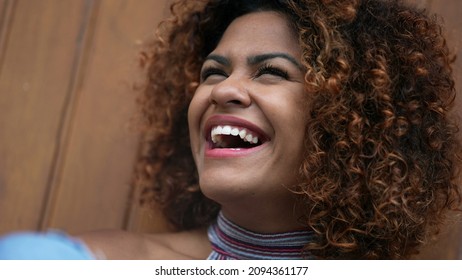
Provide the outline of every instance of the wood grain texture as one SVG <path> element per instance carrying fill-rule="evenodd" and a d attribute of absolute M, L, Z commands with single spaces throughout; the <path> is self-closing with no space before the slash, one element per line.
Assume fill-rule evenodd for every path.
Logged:
<path fill-rule="evenodd" d="M 15 1 L 11 0 L 0 0 L 0 65 L 4 64 L 3 63 L 3 59 L 5 56 L 6 47 L 8 36 L 10 30 L 12 18 L 14 13 Z"/>
<path fill-rule="evenodd" d="M 154 233 L 167 232 L 173 230 L 168 224 L 160 209 L 153 205 L 145 205 L 143 206 L 139 204 L 140 198 L 140 189 L 133 189 L 131 195 L 130 206 L 127 212 L 125 227 L 127 230 L 135 232 Z M 157 26 L 160 21 L 170 16 L 170 7 L 174 0 L 164 0 L 162 10 L 160 6 L 156 10 L 156 14 L 157 18 L 154 24 L 150 23 L 150 35 L 144 39 L 150 40 L 155 36 L 154 33 Z"/>
<path fill-rule="evenodd" d="M 41 1 L 15 1 L 14 13 L 10 15 L 11 23 L 8 31 L 2 30 L 2 42 L 6 42 L 2 49 L 2 62 L 0 70 L 0 209 L 0 232 L 23 229 L 37 229 L 40 222 L 48 190 L 50 176 L 59 140 L 60 125 L 63 111 L 67 104 L 69 81 L 74 65 L 74 56 L 78 51 L 78 39 L 84 12 L 84 1 L 75 1 L 45 0 Z"/>
<path fill-rule="evenodd" d="M 67 144 L 60 160 L 58 176 L 54 183 L 53 203 L 49 209 L 44 227 L 52 227 L 63 228 L 71 232 L 76 232 L 106 228 L 126 228 L 128 211 L 132 204 L 130 197 L 133 166 L 137 150 L 138 136 L 135 130 L 130 128 L 130 118 L 134 116 L 136 93 L 133 89 L 133 84 L 138 78 L 140 74 L 137 63 L 140 42 L 149 35 L 162 17 L 164 10 L 164 1 L 136 1 L 112 0 L 100 2 L 94 26 L 92 42 L 85 47 L 85 66 L 81 68 L 81 84 L 75 89 L 78 98 L 74 104 L 74 114 L 68 124 Z"/>

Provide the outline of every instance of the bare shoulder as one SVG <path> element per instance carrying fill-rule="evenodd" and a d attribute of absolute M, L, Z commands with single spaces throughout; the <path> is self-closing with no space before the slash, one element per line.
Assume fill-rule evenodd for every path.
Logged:
<path fill-rule="evenodd" d="M 78 236 L 89 248 L 93 252 L 97 258 L 110 259 L 162 259 L 166 260 L 171 259 L 206 259 L 211 250 L 205 228 L 196 230 L 173 233 L 151 234 L 142 234 L 123 231 L 112 230 L 98 231 L 86 233 Z"/>

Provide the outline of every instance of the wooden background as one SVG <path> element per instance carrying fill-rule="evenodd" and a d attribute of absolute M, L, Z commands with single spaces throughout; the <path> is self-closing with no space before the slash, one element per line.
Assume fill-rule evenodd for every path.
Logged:
<path fill-rule="evenodd" d="M 130 121 L 134 114 L 136 93 L 132 88 L 139 77 L 137 57 L 141 42 L 150 36 L 158 22 L 168 14 L 168 0 L 0 0 L 0 234 L 11 231 L 56 228 L 73 233 L 103 228 L 120 229 L 142 232 L 158 232 L 169 230 L 159 213 L 140 208 L 136 202 L 137 194 L 130 187 L 133 164 L 137 151 L 138 136 Z M 461 59 L 462 17 L 462 0 L 412 0 L 417 4 L 441 15 L 444 19 L 450 44 Z M 459 223 L 452 223 L 437 242 L 427 248 L 419 258 L 462 258 L 460 247 L 461 232 Z M 462 58 L 455 68 L 459 90 L 461 87 Z"/>

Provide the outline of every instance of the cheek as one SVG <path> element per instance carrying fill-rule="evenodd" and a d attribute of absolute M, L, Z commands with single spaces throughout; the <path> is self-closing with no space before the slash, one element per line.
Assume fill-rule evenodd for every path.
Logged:
<path fill-rule="evenodd" d="M 293 131 L 294 131 L 294 137 L 296 137 L 297 142 L 300 145 L 299 150 L 303 150 L 304 148 L 304 144 L 305 134 L 308 118 L 308 108 L 307 108 L 305 103 L 303 102 L 298 102 L 294 108 L 292 112 L 292 121 L 293 125 L 291 126 Z"/>
<path fill-rule="evenodd" d="M 308 114 L 308 110 L 306 102 L 302 93 L 296 94 L 296 92 L 287 92 L 284 98 L 275 98 L 273 104 L 277 104 L 277 106 L 273 106 L 274 112 L 273 117 L 277 118 L 272 121 L 278 124 L 279 128 L 283 130 L 285 135 L 286 134 L 291 137 L 295 137 L 300 138 L 300 134 L 304 135 L 305 128 L 307 121 Z"/>
<path fill-rule="evenodd" d="M 188 112 L 188 124 L 190 136 L 191 144 L 191 148 L 193 149 L 193 153 L 195 153 L 198 146 L 199 141 L 201 133 L 200 134 L 201 128 L 201 124 L 202 118 L 208 106 L 208 98 L 197 89 L 189 105 Z"/>
<path fill-rule="evenodd" d="M 282 105 L 280 110 L 281 114 L 278 122 L 278 126 L 284 138 L 284 143 L 289 147 L 286 147 L 287 151 L 295 157 L 295 155 L 302 156 L 304 153 L 304 146 L 305 132 L 308 119 L 308 109 L 305 102 L 301 96 L 299 98 L 295 98 L 286 100 Z"/>

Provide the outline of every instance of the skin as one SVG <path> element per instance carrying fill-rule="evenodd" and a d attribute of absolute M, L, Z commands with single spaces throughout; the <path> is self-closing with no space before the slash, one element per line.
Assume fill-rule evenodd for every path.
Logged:
<path fill-rule="evenodd" d="M 303 80 L 304 72 L 299 62 L 301 55 L 298 41 L 282 15 L 274 12 L 259 12 L 242 16 L 231 23 L 216 48 L 202 66 L 202 80 L 191 102 L 188 115 L 192 150 L 199 174 L 201 187 L 204 194 L 221 204 L 224 215 L 236 223 L 248 229 L 262 233 L 287 231 L 302 228 L 297 222 L 297 214 L 294 210 L 294 195 L 285 187 L 297 183 L 296 172 L 301 161 L 306 113 L 304 113 L 304 91 Z M 109 231 L 87 233 L 80 236 L 97 258 L 112 259 L 205 259 L 212 252 L 205 228 L 192 231 L 151 235 Z M 227 118 L 231 116 L 251 123 L 260 128 L 265 137 L 265 143 L 255 150 L 242 156 L 210 157 L 205 156 L 206 139 L 205 124 L 214 116 Z"/>
<path fill-rule="evenodd" d="M 187 231 L 175 233 L 153 234 L 140 234 L 113 230 L 89 232 L 82 235 L 78 236 L 88 247 L 97 259 L 121 259 L 140 260 L 144 259 L 149 260 L 178 260 L 182 259 L 187 260 L 202 260 L 207 258 L 211 251 L 211 247 L 206 233 L 206 229 L 200 229 L 192 231 Z"/>
<path fill-rule="evenodd" d="M 204 63 L 201 73 L 202 79 L 190 104 L 188 116 L 192 151 L 198 171 L 201 189 L 205 195 L 221 204 L 224 215 L 235 223 L 253 231 L 265 233 L 282 232 L 302 228 L 297 221 L 298 214 L 294 212 L 294 195 L 286 188 L 297 183 L 297 171 L 302 159 L 304 131 L 306 121 L 305 104 L 304 100 L 305 94 L 303 81 L 304 72 L 300 64 L 301 51 L 297 38 L 283 15 L 273 12 L 259 12 L 245 15 L 234 20 L 225 32 L 217 47 L 208 57 Z M 207 123 L 218 116 L 224 118 L 224 125 L 230 116 L 250 122 L 261 129 L 268 140 L 258 149 L 245 155 L 214 157 L 207 156 Z"/>

